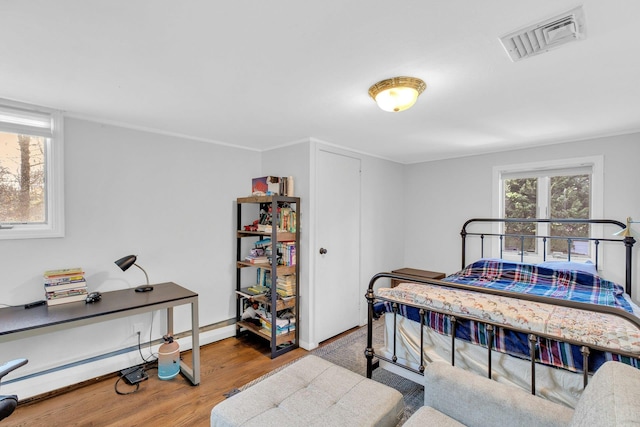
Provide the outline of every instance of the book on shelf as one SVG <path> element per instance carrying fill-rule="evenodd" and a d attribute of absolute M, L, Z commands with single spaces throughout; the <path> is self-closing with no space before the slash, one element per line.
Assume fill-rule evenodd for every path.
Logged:
<path fill-rule="evenodd" d="M 261 247 L 256 247 L 252 249 L 251 250 L 249 256 L 253 257 L 257 257 L 266 256 L 265 253 L 265 249 Z"/>
<path fill-rule="evenodd" d="M 278 257 L 279 264 L 287 266 L 294 266 L 296 263 L 296 249 L 295 242 L 278 242 L 277 247 L 279 258 Z"/>
<path fill-rule="evenodd" d="M 270 274 L 270 270 L 268 270 L 264 268 L 259 268 L 257 269 L 257 273 L 256 282 L 257 286 L 265 287 L 269 287 L 271 284 Z"/>
<path fill-rule="evenodd" d="M 279 276 L 276 281 L 276 291 L 280 297 L 289 297 L 295 295 L 296 291 L 296 275 L 285 275 L 283 276 Z"/>
<path fill-rule="evenodd" d="M 276 319 L 276 335 L 278 335 L 294 331 L 295 329 L 295 321 L 292 319 Z M 263 328 L 270 331 L 272 327 L 272 322 L 266 317 L 261 315 L 260 320 Z"/>
<path fill-rule="evenodd" d="M 291 297 L 295 296 L 295 291 L 293 290 L 285 290 L 277 287 L 276 292 L 280 298 L 284 299 L 286 297 Z"/>
<path fill-rule="evenodd" d="M 296 233 L 296 212 L 289 207 L 284 207 L 280 209 L 278 230 L 282 231 Z"/>
<path fill-rule="evenodd" d="M 239 294 L 247 298 L 264 295 L 269 289 L 270 288 L 259 286 L 251 286 L 249 287 L 243 288 L 242 287 L 240 291 L 237 291 Z"/>
<path fill-rule="evenodd" d="M 257 230 L 261 232 L 267 233 L 271 233 L 272 231 L 272 226 L 270 225 L 262 224 L 258 224 L 257 226 Z"/>
<path fill-rule="evenodd" d="M 262 239 L 255 242 L 254 245 L 255 248 L 260 248 L 264 249 L 271 245 L 271 239 L 269 238 L 264 238 L 266 239 Z"/>
<path fill-rule="evenodd" d="M 254 248 L 251 249 L 249 255 L 246 256 L 244 260 L 247 262 L 254 264 L 260 264 L 269 263 L 269 258 L 268 253 L 270 249 L 271 239 L 263 239 L 254 243 Z"/>
<path fill-rule="evenodd" d="M 269 261 L 268 257 L 264 256 L 257 256 L 255 257 L 250 255 L 246 257 L 245 256 L 245 261 L 250 263 L 253 264 L 261 264 L 268 263 Z"/>
<path fill-rule="evenodd" d="M 295 317 L 283 318 L 275 317 L 276 329 L 276 335 L 279 335 L 295 331 L 296 327 Z M 258 309 L 260 310 L 256 310 L 256 314 L 260 321 L 262 328 L 270 333 L 272 326 L 272 318 L 271 314 L 267 312 L 263 309 Z"/>

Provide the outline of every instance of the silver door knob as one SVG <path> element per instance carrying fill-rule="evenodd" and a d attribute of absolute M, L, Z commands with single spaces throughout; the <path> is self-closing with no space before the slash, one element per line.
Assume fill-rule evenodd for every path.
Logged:
<path fill-rule="evenodd" d="M 327 250 L 324 248 L 320 248 L 319 252 L 322 256 L 323 255 L 327 253 Z"/>

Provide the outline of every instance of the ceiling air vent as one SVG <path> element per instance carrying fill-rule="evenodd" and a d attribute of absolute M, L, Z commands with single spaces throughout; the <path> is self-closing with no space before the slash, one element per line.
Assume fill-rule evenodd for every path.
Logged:
<path fill-rule="evenodd" d="M 584 16 L 582 5 L 563 14 L 547 19 L 542 22 L 511 32 L 501 37 L 500 40 L 507 53 L 513 62 L 548 51 L 569 42 L 585 39 Z"/>

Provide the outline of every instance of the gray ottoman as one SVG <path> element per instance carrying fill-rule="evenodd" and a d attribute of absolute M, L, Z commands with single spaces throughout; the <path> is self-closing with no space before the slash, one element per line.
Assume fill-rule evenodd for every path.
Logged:
<path fill-rule="evenodd" d="M 211 427 L 232 426 L 305 426 L 396 426 L 404 413 L 404 402 L 401 393 L 394 389 L 364 377 L 313 355 L 308 355 L 273 375 L 224 401 L 215 406 L 211 413 Z"/>

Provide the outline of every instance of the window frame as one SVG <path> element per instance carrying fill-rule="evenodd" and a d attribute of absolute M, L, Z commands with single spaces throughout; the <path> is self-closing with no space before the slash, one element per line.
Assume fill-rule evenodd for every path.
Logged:
<path fill-rule="evenodd" d="M 65 233 L 64 208 L 64 142 L 63 115 L 61 111 L 10 100 L 0 99 L 0 105 L 3 109 L 27 112 L 50 115 L 51 119 L 51 136 L 45 136 L 45 190 L 46 222 L 37 224 L 0 224 L 0 240 L 39 238 L 55 238 L 64 237 Z M 19 125 L 13 126 L 0 122 L 0 131 L 12 133 L 20 133 L 24 130 Z M 21 133 L 31 134 L 25 131 Z"/>
<path fill-rule="evenodd" d="M 604 173 L 603 169 L 604 161 L 603 156 L 589 156 L 585 157 L 562 159 L 516 164 L 496 166 L 493 169 L 492 184 L 492 213 L 494 218 L 502 218 L 504 210 L 504 196 L 503 179 L 504 175 L 525 175 L 529 173 L 533 176 L 545 176 L 545 171 L 549 173 L 567 169 L 568 174 L 576 174 L 576 170 L 591 168 L 591 189 L 590 202 L 591 218 L 603 218 L 604 206 Z M 545 199 L 542 207 L 538 199 L 537 214 L 537 218 L 548 218 L 550 201 L 548 189 L 538 188 L 538 198 L 543 195 Z M 537 263 L 542 262 L 545 255 L 541 253 L 523 255 L 522 261 L 530 263 Z M 603 229 L 602 224 L 591 224 L 590 235 L 602 235 Z M 498 239 L 492 239 L 491 250 L 493 254 L 500 254 L 500 243 Z M 520 261 L 520 254 L 502 253 L 503 259 Z M 549 234 L 549 224 L 539 224 L 542 228 L 538 228 L 536 234 L 541 235 Z M 592 241 L 590 254 L 587 258 L 580 255 L 580 259 L 595 261 L 595 245 Z M 491 233 L 500 234 L 504 229 L 504 223 L 496 223 Z M 598 259 L 600 269 L 604 261 L 601 252 Z M 547 212 L 540 212 L 544 208 Z"/>

